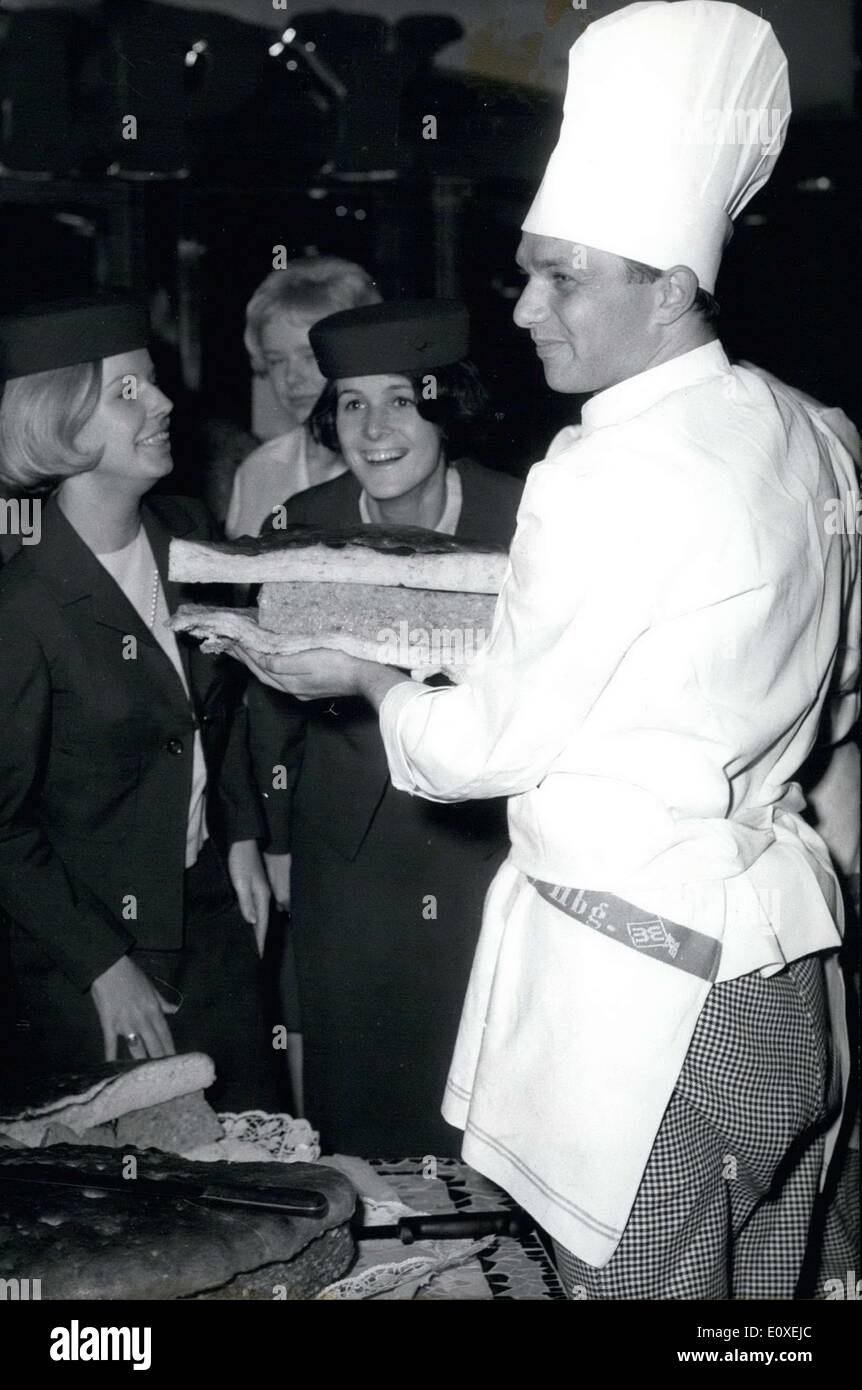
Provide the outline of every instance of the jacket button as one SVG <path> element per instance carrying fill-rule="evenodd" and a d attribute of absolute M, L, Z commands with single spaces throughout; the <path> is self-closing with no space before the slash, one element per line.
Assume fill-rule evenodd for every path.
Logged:
<path fill-rule="evenodd" d="M 180 738 L 172 737 L 165 742 L 165 750 L 174 756 L 178 756 L 182 754 L 184 750 L 184 744 Z"/>

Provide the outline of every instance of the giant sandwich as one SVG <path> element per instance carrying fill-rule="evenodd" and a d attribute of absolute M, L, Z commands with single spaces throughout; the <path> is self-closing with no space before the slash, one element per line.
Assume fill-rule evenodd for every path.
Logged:
<path fill-rule="evenodd" d="M 462 680 L 490 634 L 495 603 L 507 566 L 507 552 L 502 548 L 466 541 L 421 528 L 359 524 L 330 530 L 304 524 L 231 543 L 206 543 L 174 539 L 170 546 L 170 579 L 183 583 L 260 584 L 257 609 L 182 605 L 171 621 L 171 627 L 202 639 L 205 651 L 221 651 L 233 641 L 257 654 L 290 654 L 322 646 L 409 670 L 420 677 L 441 671 L 455 681 Z"/>

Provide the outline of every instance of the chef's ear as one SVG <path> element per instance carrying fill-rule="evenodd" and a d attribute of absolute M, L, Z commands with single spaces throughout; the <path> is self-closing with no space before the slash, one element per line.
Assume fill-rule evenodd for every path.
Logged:
<path fill-rule="evenodd" d="M 664 272 L 659 279 L 654 282 L 655 300 L 654 316 L 657 323 L 668 324 L 674 323 L 693 306 L 698 290 L 698 280 L 694 272 L 686 265 L 677 265 Z"/>

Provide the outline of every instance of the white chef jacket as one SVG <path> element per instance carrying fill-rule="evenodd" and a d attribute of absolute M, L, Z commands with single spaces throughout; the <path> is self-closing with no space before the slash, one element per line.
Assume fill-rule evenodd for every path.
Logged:
<path fill-rule="evenodd" d="M 596 394 L 587 404 L 568 447 L 530 470 L 490 640 L 465 684 L 443 690 L 402 682 L 387 694 L 379 716 L 394 786 L 439 801 L 508 795 L 511 853 L 491 886 L 444 1106 L 446 1118 L 465 1129 L 464 1157 L 515 1195 L 555 1238 L 592 1264 L 605 1264 L 618 1244 L 661 1118 L 713 979 L 687 973 L 660 943 L 629 950 L 539 898 L 528 878 L 612 894 L 715 943 L 718 981 L 775 969 L 840 942 L 840 896 L 824 842 L 799 816 L 805 804 L 794 776 L 813 744 L 827 695 L 836 693 L 849 729 L 857 707 L 858 647 L 840 646 L 851 603 L 859 603 L 857 538 L 828 528 L 829 500 L 851 494 L 857 485 L 850 454 L 835 432 L 782 385 L 730 363 L 717 340 Z"/>
<path fill-rule="evenodd" d="M 266 520 L 271 517 L 274 509 L 298 493 L 339 476 L 347 470 L 340 457 L 330 460 L 309 457 L 309 438 L 305 426 L 301 425 L 262 444 L 241 463 L 235 473 L 225 527 L 226 536 L 231 540 L 243 535 L 257 536 Z"/>

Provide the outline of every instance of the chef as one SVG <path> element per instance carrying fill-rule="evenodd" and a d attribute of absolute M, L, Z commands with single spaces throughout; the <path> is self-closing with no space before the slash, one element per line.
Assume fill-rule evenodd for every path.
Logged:
<path fill-rule="evenodd" d="M 334 652 L 270 659 L 257 674 L 303 698 L 361 692 L 377 707 L 394 786 L 437 802 L 508 795 L 511 851 L 490 889 L 442 1113 L 464 1131 L 463 1158 L 509 1191 L 553 1237 L 562 1274 L 574 1298 L 793 1297 L 797 1292 L 814 1205 L 834 1136 L 846 1072 L 835 952 L 841 941 L 841 901 L 825 844 L 803 819 L 804 800 L 795 776 L 812 747 L 828 700 L 836 741 L 855 719 L 858 651 L 843 645 L 850 605 L 858 602 L 858 558 L 848 537 L 825 526 L 830 501 L 854 491 L 852 456 L 825 417 L 778 382 L 730 363 L 715 332 L 715 279 L 734 218 L 771 175 L 790 114 L 786 60 L 766 20 L 719 0 L 635 4 L 590 25 L 572 49 L 561 135 L 526 221 L 517 259 L 527 279 L 514 319 L 531 334 L 553 390 L 593 394 L 561 449 L 530 471 L 491 637 L 467 684 L 436 690 Z"/>

